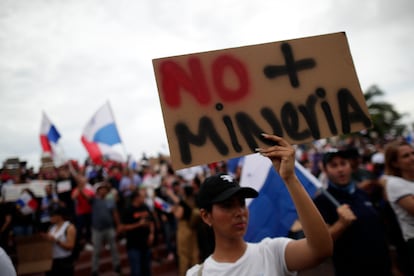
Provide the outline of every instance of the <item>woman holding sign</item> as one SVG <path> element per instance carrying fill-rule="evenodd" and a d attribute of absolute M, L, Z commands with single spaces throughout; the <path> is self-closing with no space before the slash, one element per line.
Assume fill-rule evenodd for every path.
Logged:
<path fill-rule="evenodd" d="M 294 171 L 295 155 L 295 149 L 283 138 L 273 135 L 262 134 L 265 138 L 273 141 L 276 145 L 263 149 L 256 150 L 272 161 L 273 166 L 283 180 L 294 202 L 306 238 L 299 240 L 294 240 L 286 238 L 266 238 L 258 243 L 246 243 L 243 238 L 246 233 L 249 213 L 245 203 L 245 198 L 254 198 L 258 196 L 258 192 L 251 188 L 241 187 L 230 175 L 220 174 L 207 178 L 200 188 L 198 196 L 198 203 L 203 221 L 213 229 L 215 240 L 215 248 L 213 254 L 205 260 L 203 264 L 194 266 L 186 272 L 188 276 L 213 275 L 295 275 L 295 271 L 302 270 L 316 265 L 332 254 L 333 243 L 327 227 L 311 199 L 297 178 Z"/>

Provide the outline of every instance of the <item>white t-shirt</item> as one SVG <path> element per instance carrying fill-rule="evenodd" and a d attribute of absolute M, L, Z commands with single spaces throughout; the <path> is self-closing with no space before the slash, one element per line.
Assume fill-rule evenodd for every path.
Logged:
<path fill-rule="evenodd" d="M 405 196 L 414 195 L 414 182 L 408 181 L 402 178 L 394 176 L 386 176 L 386 193 L 391 206 L 395 213 L 397 217 L 405 240 L 409 239 L 414 238 L 414 216 L 409 213 L 396 202 Z"/>
<path fill-rule="evenodd" d="M 66 235 L 66 231 L 70 224 L 70 222 L 69 221 L 65 221 L 63 225 L 56 231 L 57 226 L 55 225 L 54 225 L 50 228 L 49 232 L 55 239 L 60 241 L 61 242 L 66 242 L 67 238 Z M 72 253 L 72 251 L 70 250 L 65 249 L 55 243 L 54 242 L 52 250 L 52 254 L 54 259 L 63 258 L 69 257 Z"/>
<path fill-rule="evenodd" d="M 285 251 L 286 245 L 292 240 L 288 238 L 265 238 L 259 243 L 247 243 L 247 248 L 245 253 L 235 263 L 224 263 L 216 262 L 211 256 L 206 259 L 203 265 L 201 275 L 206 276 L 216 276 L 218 275 L 233 276 L 250 275 L 248 276 L 287 275 L 296 275 L 296 272 L 288 271 L 285 260 Z M 199 276 L 200 265 L 195 265 L 187 271 L 186 276 Z"/>
<path fill-rule="evenodd" d="M 12 262 L 10 258 L 4 250 L 0 246 L 0 265 L 1 275 L 4 276 L 16 276 L 16 271 Z"/>

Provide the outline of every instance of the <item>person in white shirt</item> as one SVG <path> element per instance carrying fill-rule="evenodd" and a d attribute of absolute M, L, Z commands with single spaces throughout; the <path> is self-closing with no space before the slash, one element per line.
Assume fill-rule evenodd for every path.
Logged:
<path fill-rule="evenodd" d="M 405 269 L 407 271 L 407 275 L 414 275 L 414 147 L 405 141 L 396 141 L 387 145 L 385 151 L 385 175 L 383 179 L 385 187 L 385 194 L 397 218 L 405 243 L 404 253 L 405 253 L 404 259 Z"/>
<path fill-rule="evenodd" d="M 70 276 L 74 275 L 74 260 L 72 256 L 72 252 L 75 246 L 76 232 L 75 226 L 66 219 L 67 210 L 62 207 L 58 207 L 50 212 L 51 220 L 52 225 L 47 234 L 44 234 L 45 238 L 53 242 L 52 254 L 53 258 L 52 266 L 51 270 L 46 273 L 47 276 L 53 276 L 57 275 L 62 276 Z"/>
<path fill-rule="evenodd" d="M 4 276 L 17 276 L 15 268 L 10 258 L 7 253 L 6 253 L 2 247 L 0 247 L 0 265 L 1 275 Z"/>
<path fill-rule="evenodd" d="M 295 150 L 287 141 L 278 136 L 263 134 L 264 137 L 274 142 L 275 145 L 264 149 L 256 149 L 259 153 L 271 160 L 275 169 L 284 181 L 295 205 L 306 238 L 299 240 L 294 240 L 286 238 L 266 238 L 258 243 L 246 243 L 243 238 L 247 228 L 249 214 L 245 202 L 245 198 L 253 198 L 258 196 L 258 192 L 248 187 L 241 187 L 230 175 L 222 174 L 209 177 L 202 184 L 199 191 L 197 200 L 202 220 L 214 230 L 215 247 L 213 253 L 201 264 L 194 266 L 187 271 L 187 276 L 230 275 L 295 275 L 297 271 L 315 266 L 331 255 L 333 251 L 333 242 L 325 223 L 310 197 L 294 173 Z"/>

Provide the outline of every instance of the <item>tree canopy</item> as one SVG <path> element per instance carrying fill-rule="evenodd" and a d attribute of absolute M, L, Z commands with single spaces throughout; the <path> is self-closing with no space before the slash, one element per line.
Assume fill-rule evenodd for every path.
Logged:
<path fill-rule="evenodd" d="M 369 129 L 367 135 L 371 138 L 382 138 L 388 136 L 395 136 L 402 135 L 406 128 L 407 127 L 399 122 L 405 115 L 398 112 L 391 103 L 386 102 L 381 100 L 380 98 L 385 95 L 384 91 L 380 89 L 377 85 L 371 85 L 364 93 L 364 95 L 369 112 L 371 116 L 373 127 Z"/>

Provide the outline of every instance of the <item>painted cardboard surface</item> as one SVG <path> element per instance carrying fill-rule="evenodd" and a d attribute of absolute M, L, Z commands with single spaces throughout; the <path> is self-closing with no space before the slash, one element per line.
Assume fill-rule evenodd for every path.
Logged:
<path fill-rule="evenodd" d="M 173 167 L 177 169 L 224 160 L 253 153 L 256 147 L 269 147 L 269 142 L 262 138 L 260 133 L 274 133 L 283 137 L 293 144 L 300 144 L 345 133 L 355 132 L 371 126 L 371 121 L 355 69 L 345 32 L 324 35 L 193 54 L 154 59 L 153 63 Z"/>

